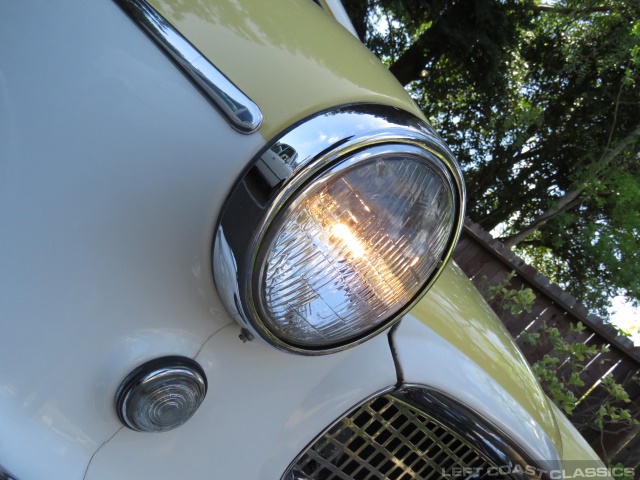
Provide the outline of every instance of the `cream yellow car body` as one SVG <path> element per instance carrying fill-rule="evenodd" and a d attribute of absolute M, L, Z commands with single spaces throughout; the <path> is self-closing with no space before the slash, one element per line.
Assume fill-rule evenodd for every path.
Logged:
<path fill-rule="evenodd" d="M 324 357 L 295 357 L 258 342 L 240 343 L 239 330 L 219 302 L 208 265 L 215 222 L 230 188 L 254 155 L 272 139 L 295 124 L 322 111 L 350 104 L 382 104 L 402 109 L 422 119 L 424 115 L 384 67 L 350 33 L 310 0 L 249 1 L 149 0 L 151 4 L 262 110 L 264 120 L 258 132 L 246 136 L 233 130 L 113 2 L 77 1 L 54 6 L 46 2 L 0 7 L 0 22 L 13 22 L 14 27 L 0 28 L 0 39 L 7 48 L 0 55 L 0 145 L 5 201 L 0 209 L 2 223 L 3 307 L 0 383 L 0 464 L 19 479 L 206 478 L 278 479 L 293 458 L 328 425 L 364 399 L 397 383 L 397 375 L 386 332 L 351 350 Z M 470 395 L 468 401 L 512 433 L 522 448 L 556 453 L 564 460 L 592 460 L 596 458 L 560 413 L 550 407 L 521 354 L 495 316 L 455 265 L 450 267 L 394 333 L 398 359 L 411 382 L 440 388 L 455 396 Z M 143 361 L 166 354 L 180 354 L 200 361 L 209 378 L 210 392 L 193 419 L 173 432 L 146 435 L 123 428 L 114 412 L 113 397 L 124 376 Z M 438 362 L 461 365 L 481 380 L 463 385 L 445 385 Z M 514 418 L 493 410 L 491 392 L 499 392 Z M 422 350 L 430 345 L 448 356 L 437 358 Z M 525 444 L 532 435 L 540 435 L 541 449 Z M 526 426 L 508 425 L 508 418 L 526 419 Z"/>

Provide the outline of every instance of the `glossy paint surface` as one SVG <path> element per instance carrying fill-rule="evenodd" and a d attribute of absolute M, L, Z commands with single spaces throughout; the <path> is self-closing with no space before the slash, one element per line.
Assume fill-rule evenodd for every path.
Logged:
<path fill-rule="evenodd" d="M 152 7 L 144 0 L 114 0 L 138 27 L 142 29 L 149 37 L 175 64 L 214 107 L 228 120 L 230 124 L 240 132 L 249 134 L 255 132 L 262 123 L 262 115 L 257 105 L 250 100 L 218 70 Z"/>
<path fill-rule="evenodd" d="M 504 326 L 464 273 L 454 262 L 450 262 L 435 285 L 411 312 L 412 316 L 419 320 L 462 352 L 483 370 L 517 401 L 542 428 L 555 443 L 559 437 L 554 417 L 548 409 L 547 400 L 527 362 Z"/>
<path fill-rule="evenodd" d="M 343 5 L 340 0 L 319 0 L 322 7 L 346 29 L 351 33 L 357 38 L 357 33 Z"/>
<path fill-rule="evenodd" d="M 238 134 L 113 2 L 62 1 L 5 2 L 0 5 L 0 203 L 0 413 L 0 463 L 20 478 L 81 479 L 93 453 L 121 427 L 112 403 L 119 384 L 133 368 L 151 358 L 171 354 L 194 357 L 210 335 L 232 322 L 216 296 L 210 272 L 210 249 L 216 217 L 228 191 L 247 161 L 265 144 L 260 134 Z"/>
<path fill-rule="evenodd" d="M 562 412 L 551 402 L 549 402 L 551 410 L 556 418 L 561 438 L 564 467 L 568 478 L 580 478 L 579 469 L 583 472 L 588 468 L 602 468 L 604 465 L 600 459 L 590 446 Z M 611 477 L 602 475 L 598 477 L 603 480 Z"/>
<path fill-rule="evenodd" d="M 241 344 L 238 329 L 219 302 L 211 279 L 210 252 L 215 220 L 231 186 L 250 159 L 266 144 L 260 134 L 242 135 L 232 129 L 146 36 L 111 2 L 69 0 L 54 2 L 38 1 L 0 4 L 0 57 L 0 309 L 0 462 L 20 479 L 145 478 L 277 478 L 299 451 L 333 420 L 366 397 L 397 381 L 385 334 L 354 349 L 326 357 L 303 358 L 285 354 L 257 342 Z M 186 2 L 182 12 L 175 3 L 175 19 L 211 48 L 211 59 L 264 108 L 266 124 L 261 133 L 269 136 L 308 114 L 336 104 L 375 101 L 418 112 L 399 86 L 356 41 L 310 2 L 279 0 L 272 2 Z M 507 343 L 455 273 L 446 273 L 416 313 L 430 328 L 413 319 L 413 329 L 399 331 L 405 372 L 417 383 L 439 378 L 456 366 L 494 389 L 473 404 L 490 415 L 498 397 L 516 399 L 513 412 L 529 414 L 534 423 L 553 429 L 530 384 L 521 384 L 515 392 L 518 376 L 527 377 Z M 146 360 L 165 355 L 195 356 L 208 374 L 209 394 L 192 420 L 174 431 L 156 435 L 124 430 L 112 406 L 116 389 L 129 372 Z M 483 354 L 490 344 L 501 346 Z"/>
<path fill-rule="evenodd" d="M 415 317 L 408 313 L 402 320 L 393 335 L 399 361 L 402 367 L 404 383 L 425 386 L 455 398 L 465 406 L 486 419 L 497 431 L 502 432 L 500 437 L 517 446 L 519 450 L 528 453 L 531 458 L 552 461 L 553 468 L 557 467 L 558 453 L 555 446 L 556 442 L 548 436 L 545 430 L 523 406 L 479 365 Z"/>
<path fill-rule="evenodd" d="M 175 430 L 161 434 L 143 434 L 124 429 L 99 450 L 94 457 L 86 476 L 87 480 L 138 479 L 234 479 L 277 480 L 300 451 L 334 420 L 368 397 L 396 382 L 395 370 L 386 335 L 381 335 L 354 349 L 324 357 L 300 357 L 278 351 L 260 342 L 240 343 L 236 326 L 228 326 L 212 337 L 196 358 L 207 374 L 209 385 L 207 397 L 190 421 Z"/>
<path fill-rule="evenodd" d="M 261 108 L 265 120 L 260 131 L 265 138 L 269 139 L 292 124 L 317 112 L 337 105 L 359 103 L 379 103 L 405 109 L 422 118 L 422 114 L 402 87 L 379 61 L 349 32 L 310 0 L 272 0 L 268 1 L 232 0 L 149 0 L 151 4 L 212 62 L 224 74 Z"/>

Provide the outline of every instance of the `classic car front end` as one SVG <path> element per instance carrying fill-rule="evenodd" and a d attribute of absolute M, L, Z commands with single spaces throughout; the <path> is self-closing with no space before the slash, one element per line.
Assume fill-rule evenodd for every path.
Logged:
<path fill-rule="evenodd" d="M 509 335 L 460 270 L 449 259 L 463 220 L 464 188 L 455 159 L 399 84 L 348 30 L 310 0 L 188 0 L 69 1 L 4 3 L 0 10 L 0 182 L 1 258 L 0 478 L 33 479 L 193 478 L 264 479 L 562 478 L 568 467 L 601 470 L 602 464 L 561 414 L 552 408 Z"/>

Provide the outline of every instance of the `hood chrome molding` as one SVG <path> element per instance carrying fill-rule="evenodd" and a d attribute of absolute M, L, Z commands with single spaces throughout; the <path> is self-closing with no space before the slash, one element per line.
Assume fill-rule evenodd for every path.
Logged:
<path fill-rule="evenodd" d="M 249 134 L 258 130 L 262 124 L 263 116 L 259 107 L 250 99 L 207 59 L 159 13 L 145 0 L 113 0 L 151 39 L 169 58 L 207 99 L 224 117 L 232 127 L 241 133 Z"/>

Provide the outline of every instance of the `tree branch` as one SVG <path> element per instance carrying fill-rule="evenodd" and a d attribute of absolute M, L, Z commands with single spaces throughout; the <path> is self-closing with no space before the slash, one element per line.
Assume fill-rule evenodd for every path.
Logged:
<path fill-rule="evenodd" d="M 622 140 L 615 148 L 606 150 L 601 159 L 591 175 L 590 178 L 583 181 L 575 187 L 567 192 L 561 197 L 557 199 L 556 204 L 551 207 L 531 222 L 531 224 L 518 233 L 508 238 L 504 243 L 509 248 L 514 247 L 549 221 L 561 213 L 575 206 L 579 202 L 578 198 L 587 187 L 590 180 L 596 177 L 602 172 L 608 168 L 614 159 L 626 149 L 640 134 L 640 124 L 635 129 Z"/>
<path fill-rule="evenodd" d="M 540 5 L 536 6 L 530 7 L 530 10 L 535 13 L 555 13 L 565 15 L 585 14 L 598 13 L 611 13 L 611 8 L 602 6 L 603 7 L 592 7 L 583 9 L 571 8 L 561 8 L 555 7 L 551 5 Z"/>
<path fill-rule="evenodd" d="M 620 101 L 620 99 L 622 92 L 624 84 L 623 85 L 622 81 L 617 95 L 612 126 L 608 139 L 607 145 L 605 151 L 601 160 L 603 159 L 610 147 L 615 129 L 617 123 Z"/>

